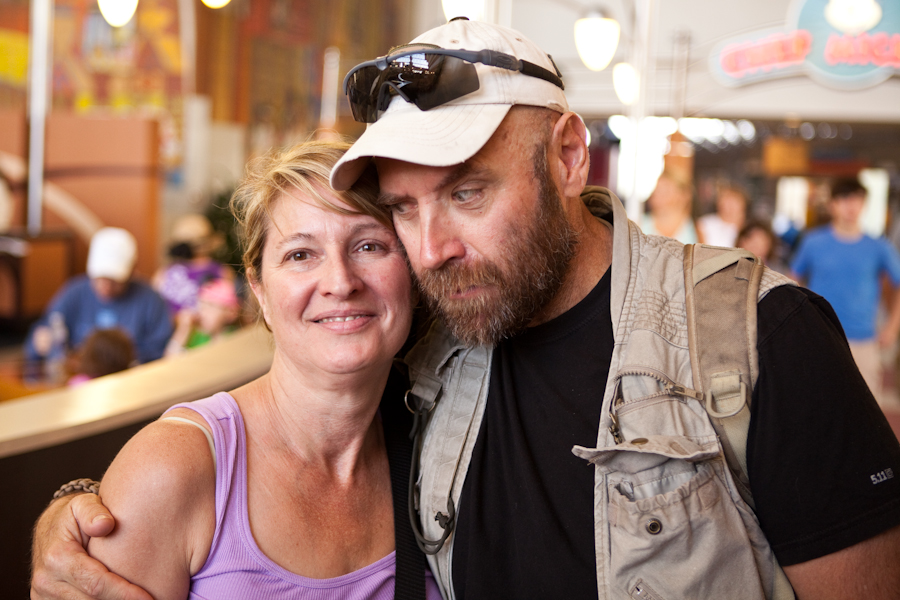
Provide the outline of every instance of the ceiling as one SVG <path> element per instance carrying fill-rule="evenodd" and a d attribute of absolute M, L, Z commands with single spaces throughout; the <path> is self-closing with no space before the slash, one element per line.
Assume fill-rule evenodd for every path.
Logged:
<path fill-rule="evenodd" d="M 627 37 L 633 22 L 633 2 L 647 2 L 652 6 L 650 56 L 652 66 L 648 89 L 648 114 L 667 115 L 677 112 L 677 99 L 680 89 L 674 68 L 676 35 L 687 34 L 690 38 L 683 113 L 688 116 L 782 120 L 900 123 L 900 77 L 895 76 L 876 86 L 856 91 L 843 91 L 822 86 L 804 75 L 772 80 L 736 88 L 725 87 L 712 76 L 709 66 L 710 51 L 726 39 L 759 30 L 784 28 L 791 3 L 778 0 L 600 0 L 600 4 L 591 0 L 487 0 L 489 11 L 498 16 L 495 20 L 519 30 L 550 53 L 563 72 L 571 107 L 587 118 L 621 114 L 627 110 L 614 93 L 610 68 L 600 72 L 589 71 L 579 60 L 573 37 L 574 22 L 598 5 L 623 25 L 623 38 L 613 62 L 629 60 L 632 55 Z M 441 24 L 445 21 L 440 0 L 418 0 L 413 21 L 418 32 Z M 895 0 L 879 0 L 882 4 L 899 2 Z"/>

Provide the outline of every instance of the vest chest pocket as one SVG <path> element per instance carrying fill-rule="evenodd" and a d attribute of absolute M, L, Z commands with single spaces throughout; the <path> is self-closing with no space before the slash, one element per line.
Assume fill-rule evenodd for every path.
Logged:
<path fill-rule="evenodd" d="M 696 399 L 677 392 L 684 389 L 654 375 L 656 381 L 624 382 L 611 409 L 611 432 L 616 444 L 596 449 L 576 449 L 576 453 L 596 465 L 605 476 L 608 502 L 609 566 L 614 598 L 645 598 L 639 590 L 651 589 L 660 600 L 699 598 L 765 598 L 754 550 L 739 507 L 742 503 L 733 487 L 717 438 L 704 409 Z M 628 398 L 628 391 L 640 390 L 643 395 Z"/>

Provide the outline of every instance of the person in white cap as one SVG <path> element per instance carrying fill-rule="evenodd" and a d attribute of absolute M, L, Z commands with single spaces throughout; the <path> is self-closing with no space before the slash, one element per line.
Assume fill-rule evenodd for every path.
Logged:
<path fill-rule="evenodd" d="M 146 362 L 160 358 L 172 333 L 171 321 L 164 301 L 149 285 L 131 276 L 137 257 L 137 245 L 132 233 L 120 228 L 106 227 L 97 231 L 91 239 L 85 275 L 77 276 L 67 282 L 51 301 L 42 317 L 35 325 L 26 342 L 26 358 L 32 360 L 47 356 L 58 334 L 51 331 L 51 315 L 61 315 L 66 334 L 65 345 L 69 348 L 77 348 L 94 330 L 119 328 L 128 334 L 134 342 L 138 361 Z"/>
<path fill-rule="evenodd" d="M 766 271 L 758 312 L 759 378 L 753 393 L 747 457 L 755 514 L 739 494 L 706 410 L 691 387 L 681 243 L 640 232 L 608 189 L 585 187 L 589 166 L 585 125 L 568 107 L 553 59 L 516 31 L 483 23 L 455 20 L 352 70 L 344 82 L 355 117 L 370 126 L 332 171 L 332 187 L 346 190 L 373 161 L 379 174 L 382 202 L 389 208 L 421 290 L 439 320 L 406 358 L 413 386 L 405 401 L 418 417 L 412 494 L 418 538 L 446 598 L 633 598 L 895 598 L 900 584 L 900 447 L 857 372 L 837 320 L 823 299 Z M 71 542 L 42 543 L 34 566 L 43 581 L 66 581 L 83 593 L 89 580 L 99 598 L 145 598 L 87 557 Z M 85 494 L 66 505 L 87 535 L 106 535 L 114 521 L 93 496 Z M 71 516 L 40 525 L 44 535 L 78 529 Z"/>

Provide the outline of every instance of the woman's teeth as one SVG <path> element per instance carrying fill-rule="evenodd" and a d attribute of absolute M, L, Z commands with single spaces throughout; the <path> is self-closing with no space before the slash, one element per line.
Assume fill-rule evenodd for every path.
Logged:
<path fill-rule="evenodd" d="M 322 323 L 339 322 L 343 322 L 355 320 L 362 317 L 362 315 L 357 315 L 355 316 L 341 317 L 325 318 L 320 320 L 319 322 Z"/>

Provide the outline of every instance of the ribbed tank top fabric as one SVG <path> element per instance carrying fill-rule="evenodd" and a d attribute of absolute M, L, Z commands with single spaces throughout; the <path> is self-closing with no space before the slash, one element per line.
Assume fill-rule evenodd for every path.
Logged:
<path fill-rule="evenodd" d="M 228 393 L 220 392 L 211 397 L 190 403 L 179 404 L 170 408 L 187 408 L 200 414 L 211 427 L 217 459 L 216 488 L 216 526 L 209 556 L 205 564 L 191 580 L 190 598 L 198 600 L 280 600 L 285 599 L 310 600 L 392 600 L 394 594 L 395 552 L 359 570 L 331 579 L 313 579 L 290 572 L 270 560 L 257 546 L 250 529 L 247 505 L 247 462 L 245 428 L 240 411 L 234 399 Z M 440 595 L 432 576 L 427 573 L 427 598 L 438 600 Z"/>

